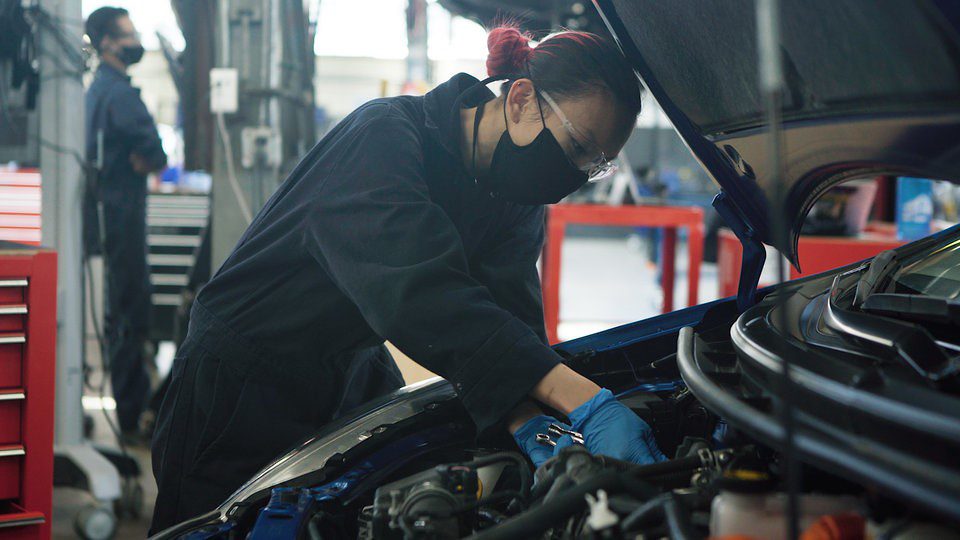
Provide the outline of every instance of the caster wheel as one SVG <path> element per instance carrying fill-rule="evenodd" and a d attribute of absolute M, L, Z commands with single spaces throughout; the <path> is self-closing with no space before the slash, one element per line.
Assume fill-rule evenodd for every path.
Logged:
<path fill-rule="evenodd" d="M 114 509 L 115 513 L 120 519 L 127 518 L 137 519 L 142 516 L 144 505 L 144 493 L 140 484 L 134 480 L 129 480 L 122 483 L 121 497 L 114 502 Z"/>
<path fill-rule="evenodd" d="M 88 505 L 79 511 L 75 518 L 74 522 L 75 530 L 79 537 L 88 540 L 108 540 L 112 538 L 116 530 L 117 520 L 114 514 L 107 508 L 95 505 Z"/>

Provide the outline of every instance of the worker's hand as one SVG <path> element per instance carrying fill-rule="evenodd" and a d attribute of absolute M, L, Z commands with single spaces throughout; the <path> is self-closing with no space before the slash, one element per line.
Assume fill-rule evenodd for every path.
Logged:
<path fill-rule="evenodd" d="M 130 162 L 132 166 L 134 171 L 138 174 L 142 175 L 146 175 L 154 171 L 149 165 L 147 161 L 141 156 L 133 152 L 130 156 Z"/>
<path fill-rule="evenodd" d="M 513 436 L 518 445 L 530 459 L 533 462 L 534 466 L 538 468 L 554 455 L 555 447 L 553 446 L 541 443 L 536 440 L 537 434 L 547 434 L 549 425 L 556 424 L 569 429 L 569 427 L 550 416 L 541 414 L 530 419 L 513 432 Z"/>
<path fill-rule="evenodd" d="M 574 430 L 583 435 L 586 447 L 591 453 L 604 455 L 640 464 L 647 464 L 667 460 L 666 456 L 658 449 L 651 427 L 628 408 L 618 401 L 608 389 L 602 389 L 594 397 L 568 414 Z"/>

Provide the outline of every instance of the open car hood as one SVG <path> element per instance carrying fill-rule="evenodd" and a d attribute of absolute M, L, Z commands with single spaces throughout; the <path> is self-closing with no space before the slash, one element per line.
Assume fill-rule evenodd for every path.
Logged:
<path fill-rule="evenodd" d="M 866 4 L 858 0 L 781 0 L 783 66 L 787 87 L 783 98 L 784 202 L 789 244 L 776 246 L 798 269 L 797 244 L 803 220 L 817 198 L 830 187 L 846 179 L 888 173 L 957 181 L 960 177 L 960 4 L 946 0 L 880 0 Z M 759 89 L 755 2 L 750 0 L 715 1 L 594 0 L 605 21 L 644 83 L 695 156 L 722 189 L 714 204 L 742 241 L 773 243 L 768 204 L 773 192 L 768 162 L 763 100 Z M 748 278 L 741 280 L 741 289 L 752 280 Z"/>

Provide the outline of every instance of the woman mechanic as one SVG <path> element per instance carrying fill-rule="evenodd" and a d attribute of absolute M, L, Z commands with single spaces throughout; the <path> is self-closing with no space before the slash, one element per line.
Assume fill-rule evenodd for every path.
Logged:
<path fill-rule="evenodd" d="M 551 449 L 534 441 L 553 419 L 540 412 L 540 403 L 565 414 L 590 451 L 642 463 L 666 459 L 656 447 L 650 427 L 596 384 L 566 367 L 546 343 L 536 262 L 544 236 L 544 205 L 557 202 L 590 180 L 609 174 L 641 108 L 639 81 L 617 48 L 596 34 L 561 31 L 532 48 L 526 36 L 510 26 L 489 33 L 488 79 L 480 81 L 462 72 L 423 96 L 404 96 L 371 100 L 346 117 L 308 153 L 255 218 L 227 260 L 195 300 L 187 338 L 179 350 L 153 442 L 153 466 L 159 490 L 152 526 L 153 533 L 213 508 L 273 458 L 349 409 L 403 385 L 398 369 L 383 344 L 387 339 L 416 361 L 451 382 L 480 432 L 505 426 L 536 465 L 550 457 Z M 485 85 L 502 79 L 501 97 L 496 97 Z"/>

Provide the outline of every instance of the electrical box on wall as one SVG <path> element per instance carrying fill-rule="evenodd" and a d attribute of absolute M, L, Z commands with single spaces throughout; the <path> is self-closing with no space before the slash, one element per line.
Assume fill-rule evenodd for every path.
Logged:
<path fill-rule="evenodd" d="M 237 112 L 238 108 L 239 80 L 237 68 L 212 68 L 210 71 L 210 109 L 213 114 L 227 114 Z"/>
<path fill-rule="evenodd" d="M 270 167 L 276 167 L 280 165 L 281 159 L 280 137 L 276 131 L 268 126 L 256 126 L 252 127 L 244 127 L 241 132 L 241 146 L 242 150 L 241 165 L 245 168 L 252 168 L 258 164 Z"/>

